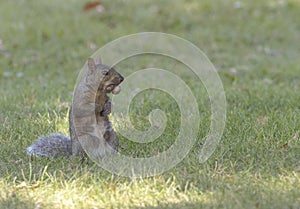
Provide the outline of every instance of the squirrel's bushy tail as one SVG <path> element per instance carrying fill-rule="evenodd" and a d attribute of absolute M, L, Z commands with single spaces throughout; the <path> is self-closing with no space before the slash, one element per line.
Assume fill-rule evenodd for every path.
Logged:
<path fill-rule="evenodd" d="M 28 147 L 26 151 L 28 156 L 29 155 L 38 156 L 51 157 L 55 158 L 61 156 L 70 156 L 72 153 L 72 146 L 71 139 L 59 133 L 55 133 L 47 136 L 43 136 L 38 138 L 35 143 Z"/>

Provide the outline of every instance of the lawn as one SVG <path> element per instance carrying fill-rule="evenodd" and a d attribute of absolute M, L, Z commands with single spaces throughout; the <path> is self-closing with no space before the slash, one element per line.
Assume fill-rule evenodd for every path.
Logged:
<path fill-rule="evenodd" d="M 300 209 L 300 203 L 300 39 L 300 0 L 255 0 L 251 1 L 211 0 L 196 1 L 188 0 L 144 1 L 102 0 L 104 9 L 100 14 L 93 10 L 84 12 L 83 7 L 87 1 L 68 0 L 64 1 L 15 0 L 0 2 L 0 144 L 0 208 L 169 208 L 280 208 Z M 221 141 L 212 156 L 205 163 L 199 163 L 198 155 L 209 126 L 210 112 L 208 96 L 203 85 L 180 63 L 168 58 L 154 55 L 133 57 L 118 64 L 116 68 L 126 78 L 134 71 L 148 67 L 171 69 L 189 85 L 197 101 L 201 119 L 198 140 L 184 160 L 171 169 L 159 175 L 147 178 L 129 178 L 113 174 L 103 169 L 92 161 L 75 157 L 53 159 L 28 157 L 24 150 L 39 136 L 59 132 L 68 135 L 68 113 L 77 76 L 89 56 L 102 46 L 122 36 L 145 31 L 155 31 L 173 34 L 192 42 L 205 53 L 217 69 L 225 90 L 227 105 L 226 125 Z M 149 157 L 165 150 L 172 145 L 180 127 L 180 110 L 174 99 L 163 91 L 148 90 L 137 95 L 130 106 L 130 118 L 137 129 L 146 130 L 150 125 L 147 114 L 158 107 L 163 110 L 168 120 L 164 133 L 155 141 L 145 144 L 135 143 L 120 135 L 120 153 L 134 157 Z M 121 124 L 111 117 L 117 132 Z"/>

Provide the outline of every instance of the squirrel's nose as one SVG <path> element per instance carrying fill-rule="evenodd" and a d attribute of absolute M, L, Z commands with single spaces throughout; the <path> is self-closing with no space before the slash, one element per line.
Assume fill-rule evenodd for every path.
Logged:
<path fill-rule="evenodd" d="M 124 77 L 120 75 L 120 84 L 124 79 Z"/>

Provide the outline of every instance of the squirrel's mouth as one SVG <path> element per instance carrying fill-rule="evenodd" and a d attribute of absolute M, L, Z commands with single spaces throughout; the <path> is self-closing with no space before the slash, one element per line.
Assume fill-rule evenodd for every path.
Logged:
<path fill-rule="evenodd" d="M 109 93 L 116 94 L 120 93 L 121 89 L 121 87 L 119 85 L 111 84 L 109 85 L 105 88 L 106 93 Z"/>

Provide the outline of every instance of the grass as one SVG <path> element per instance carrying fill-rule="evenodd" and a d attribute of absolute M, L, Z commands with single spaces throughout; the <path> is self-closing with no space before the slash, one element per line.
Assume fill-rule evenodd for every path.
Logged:
<path fill-rule="evenodd" d="M 299 84 L 300 79 L 299 42 L 300 27 L 299 20 L 300 2 L 296 0 L 240 1 L 222 0 L 206 1 L 103 1 L 105 12 L 101 14 L 81 12 L 85 1 L 41 1 L 35 0 L 25 1 L 1 1 L 0 14 L 0 38 L 3 43 L 0 52 L 0 127 L 0 208 L 295 208 L 300 208 L 300 140 L 299 135 L 300 119 L 300 105 Z M 197 157 L 202 141 L 197 142 L 186 158 L 174 168 L 158 176 L 142 179 L 131 179 L 111 174 L 90 161 L 82 162 L 79 158 L 61 159 L 31 159 L 25 155 L 25 149 L 38 136 L 56 132 L 68 133 L 68 111 L 76 78 L 85 61 L 95 50 L 92 45 L 99 47 L 121 36 L 143 31 L 160 31 L 177 35 L 192 42 L 207 54 L 218 70 L 226 92 L 227 102 L 227 114 L 226 127 L 222 140 L 217 149 L 207 162 L 199 164 Z M 180 113 L 175 101 L 163 92 L 148 91 L 138 95 L 134 100 L 130 112 L 133 123 L 138 129 L 145 130 L 150 125 L 146 117 L 152 109 L 159 107 L 165 111 L 169 119 L 164 134 L 157 140 L 146 145 L 131 142 L 121 137 L 121 152 L 131 156 L 150 156 L 169 147 L 178 133 Z M 179 76 L 189 84 L 199 104 L 199 110 L 203 114 L 199 138 L 205 136 L 209 121 L 207 102 L 207 95 L 201 93 L 203 88 L 180 64 L 161 57 L 134 57 L 121 63 L 117 67 L 126 78 L 135 69 L 152 66 L 154 61 L 158 67 L 177 70 Z"/>

